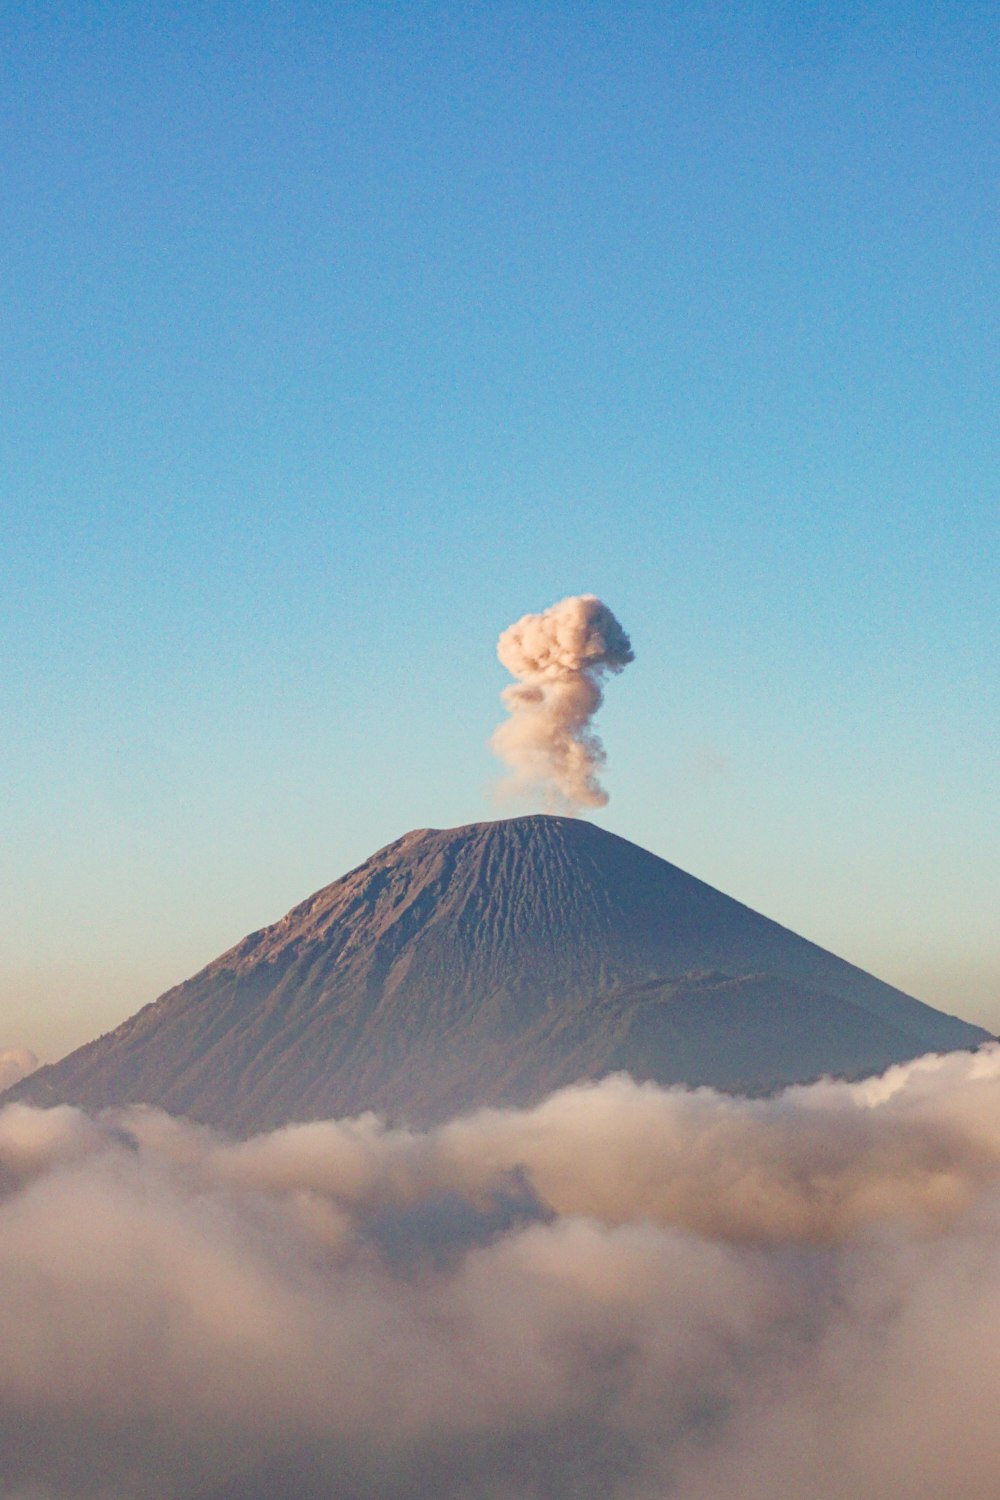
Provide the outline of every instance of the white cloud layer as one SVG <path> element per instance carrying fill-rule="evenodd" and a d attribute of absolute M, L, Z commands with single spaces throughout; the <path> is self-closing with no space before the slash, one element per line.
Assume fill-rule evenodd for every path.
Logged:
<path fill-rule="evenodd" d="M 624 1077 L 560 1092 L 533 1110 L 480 1113 L 425 1134 L 388 1130 L 374 1118 L 303 1125 L 240 1143 L 152 1111 L 128 1110 L 94 1120 L 68 1107 L 42 1111 L 14 1103 L 0 1113 L 0 1494 L 7 1500 L 264 1500 L 282 1492 L 303 1500 L 524 1500 L 592 1494 L 627 1500 L 917 1500 L 993 1500 L 997 1488 L 1000 1315 L 1000 1046 L 922 1060 L 862 1084 L 820 1083 L 762 1102 L 634 1084 Z"/>

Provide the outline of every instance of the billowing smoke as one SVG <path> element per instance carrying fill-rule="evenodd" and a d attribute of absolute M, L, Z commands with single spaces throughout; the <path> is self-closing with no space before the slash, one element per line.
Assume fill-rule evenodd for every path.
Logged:
<path fill-rule="evenodd" d="M 993 1500 L 997 1489 L 1000 1313 L 1000 1047 L 908 1063 L 864 1084 L 826 1082 L 756 1101 L 634 1083 L 623 1077 L 561 1091 L 530 1111 L 485 1111 L 425 1133 L 386 1129 L 375 1117 L 296 1126 L 240 1143 L 142 1108 L 91 1119 L 77 1110 L 10 1105 L 0 1113 L 0 1494 L 7 1500 L 258 1500 L 291 1493 L 299 1500 L 554 1500 L 588 1493 L 623 1500 L 920 1500 Z"/>
<path fill-rule="evenodd" d="M 493 734 L 490 746 L 512 769 L 505 788 L 515 792 L 541 792 L 551 810 L 603 805 L 609 800 L 598 778 L 606 760 L 603 746 L 591 724 L 602 702 L 602 681 L 607 673 L 618 673 L 635 658 L 630 640 L 611 610 L 593 594 L 568 597 L 539 614 L 527 614 L 499 636 L 497 656 L 517 682 L 503 690 L 502 699 L 511 716 Z"/>
<path fill-rule="evenodd" d="M 0 1093 L 35 1071 L 39 1065 L 37 1056 L 27 1048 L 0 1049 Z"/>

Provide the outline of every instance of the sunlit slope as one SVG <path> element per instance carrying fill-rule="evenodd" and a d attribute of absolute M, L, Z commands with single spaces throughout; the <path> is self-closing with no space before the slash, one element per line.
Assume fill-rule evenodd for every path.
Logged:
<path fill-rule="evenodd" d="M 976 1046 L 987 1033 L 911 998 L 750 910 L 660 858 L 583 820 L 542 815 L 408 834 L 234 948 L 116 1029 L 20 1084 L 7 1096 L 99 1106 L 141 1101 L 242 1132 L 294 1120 L 377 1109 L 422 1124 L 474 1105 L 529 1101 L 562 1084 L 621 1068 L 665 1082 L 711 1083 L 730 1089 L 762 1089 L 828 1072 L 858 1075 L 924 1052 Z"/>

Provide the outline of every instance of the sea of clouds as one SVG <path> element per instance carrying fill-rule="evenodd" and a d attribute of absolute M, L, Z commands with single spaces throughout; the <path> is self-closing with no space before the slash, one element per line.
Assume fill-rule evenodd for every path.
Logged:
<path fill-rule="evenodd" d="M 473 1500 L 598 1496 L 627 1500 L 904 1500 L 996 1500 L 1000 1453 L 1000 1046 L 921 1060 L 862 1083 L 823 1082 L 759 1101 L 637 1084 L 624 1077 L 561 1091 L 531 1110 L 481 1112 L 425 1133 L 386 1129 L 375 1117 L 300 1125 L 241 1142 L 146 1109 L 93 1118 L 72 1108 L 0 1110 L 0 1489 L 5 1500 L 273 1500 Z"/>

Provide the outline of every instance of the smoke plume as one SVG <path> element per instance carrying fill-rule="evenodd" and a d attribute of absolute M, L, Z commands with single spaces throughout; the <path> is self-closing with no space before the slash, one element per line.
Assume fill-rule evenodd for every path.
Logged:
<path fill-rule="evenodd" d="M 823 1082 L 762 1101 L 636 1084 L 624 1076 L 561 1091 L 532 1110 L 484 1111 L 427 1132 L 387 1129 L 375 1116 L 294 1126 L 242 1142 L 141 1107 L 101 1115 L 12 1104 L 0 1112 L 0 1494 L 7 1500 L 326 1500 L 561 1500 L 592 1493 L 618 1500 L 841 1500 L 993 1500 L 997 1490 L 1000 1305 L 1000 1047 L 907 1063 L 863 1084 Z"/>
<path fill-rule="evenodd" d="M 497 656 L 517 682 L 505 688 L 501 696 L 510 716 L 493 734 L 490 746 L 512 768 L 506 789 L 517 792 L 542 791 L 551 810 L 571 810 L 584 806 L 603 806 L 609 798 L 597 778 L 606 761 L 603 745 L 591 726 L 603 698 L 602 681 L 607 673 L 618 673 L 635 658 L 630 640 L 611 610 L 593 594 L 568 597 L 539 614 L 527 614 L 500 635 Z"/>

